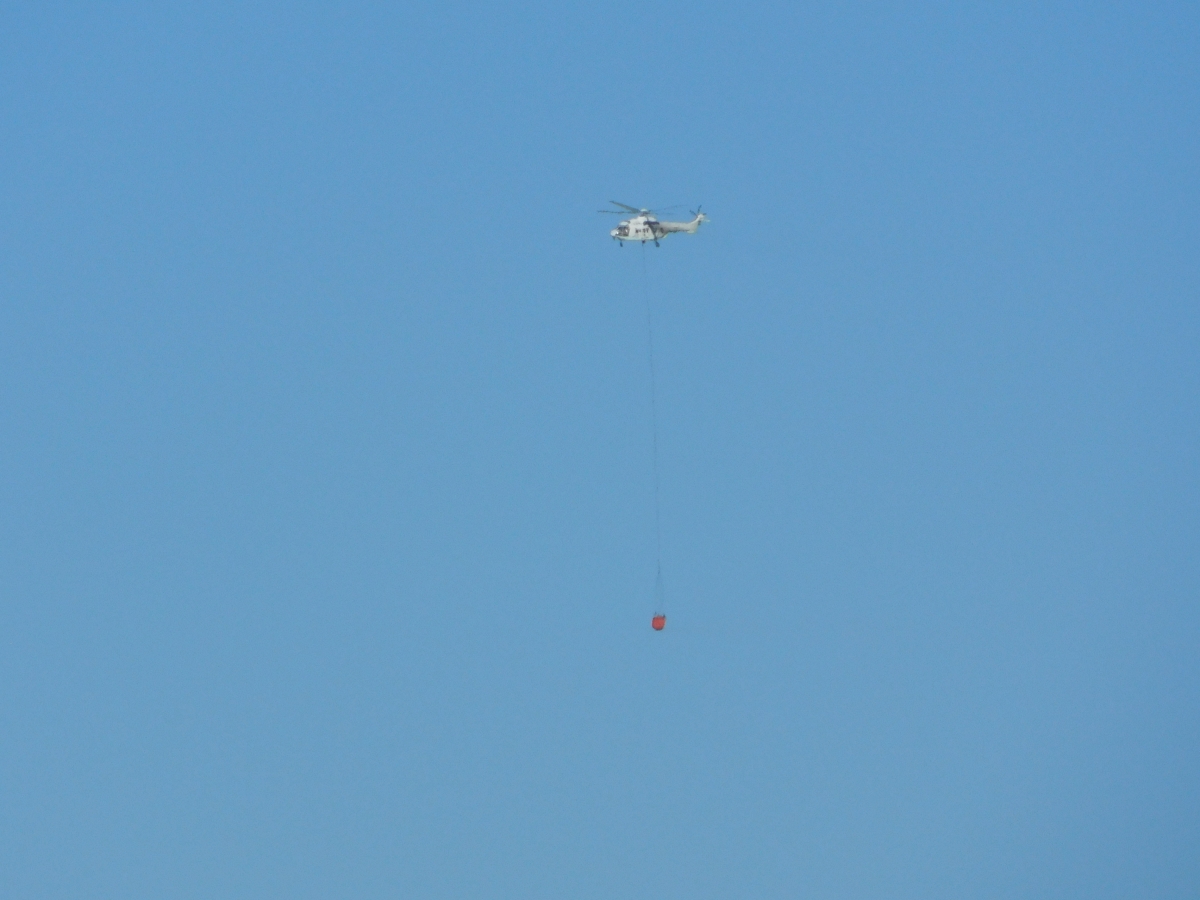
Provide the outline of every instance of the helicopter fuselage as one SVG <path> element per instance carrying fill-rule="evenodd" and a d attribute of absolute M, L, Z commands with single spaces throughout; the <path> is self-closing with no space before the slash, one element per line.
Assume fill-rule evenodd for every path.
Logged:
<path fill-rule="evenodd" d="M 659 223 L 654 219 L 648 216 L 638 216 L 619 223 L 617 227 L 610 231 L 611 236 L 620 241 L 638 241 L 642 242 L 657 240 L 664 233 L 658 229 Z"/>
<path fill-rule="evenodd" d="M 617 227 L 610 231 L 610 236 L 621 242 L 634 241 L 638 242 L 657 241 L 673 233 L 680 232 L 695 233 L 701 223 L 708 219 L 705 215 L 699 212 L 691 222 L 661 222 L 651 215 L 639 215 L 620 222 Z"/>

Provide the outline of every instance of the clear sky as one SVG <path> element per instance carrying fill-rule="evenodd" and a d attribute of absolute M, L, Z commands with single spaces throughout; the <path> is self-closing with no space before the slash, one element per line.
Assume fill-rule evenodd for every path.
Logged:
<path fill-rule="evenodd" d="M 1195 3 L 344 3 L 6 4 L 0 45 L 0 878 L 5 898 L 470 898 L 474 900 L 721 900 L 725 898 L 1196 898 L 1200 889 L 1200 8 Z M 704 204 L 710 224 L 646 250 L 609 241 L 608 199 L 639 205 Z M 646 300 L 655 318 L 666 632 L 651 631 L 655 567 Z"/>

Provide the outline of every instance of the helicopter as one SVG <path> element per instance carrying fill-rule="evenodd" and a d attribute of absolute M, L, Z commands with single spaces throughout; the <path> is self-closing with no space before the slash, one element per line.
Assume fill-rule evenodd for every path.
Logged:
<path fill-rule="evenodd" d="M 610 203 L 619 208 L 615 210 L 608 209 L 597 211 L 606 214 L 628 215 L 632 213 L 632 217 L 622 221 L 609 233 L 623 247 L 625 241 L 639 241 L 643 244 L 652 240 L 659 247 L 659 240 L 671 234 L 680 232 L 694 234 L 702 223 L 708 221 L 708 217 L 701 212 L 701 206 L 691 212 L 694 218 L 690 222 L 658 221 L 654 210 L 633 207 L 610 199 Z"/>

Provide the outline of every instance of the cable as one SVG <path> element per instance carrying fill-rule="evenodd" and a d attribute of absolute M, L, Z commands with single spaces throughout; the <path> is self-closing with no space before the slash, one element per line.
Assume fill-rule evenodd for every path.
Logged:
<path fill-rule="evenodd" d="M 645 304 L 647 325 L 652 423 L 652 457 L 656 551 L 655 614 L 665 613 L 665 596 L 662 569 L 661 517 L 660 510 L 660 485 L 658 453 L 656 370 L 654 354 L 653 323 L 650 291 L 648 285 L 645 241 L 642 245 L 643 288 L 642 292 Z"/>

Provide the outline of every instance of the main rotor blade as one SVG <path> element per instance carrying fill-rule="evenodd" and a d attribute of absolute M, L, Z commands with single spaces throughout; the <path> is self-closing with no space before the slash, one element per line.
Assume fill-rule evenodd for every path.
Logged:
<path fill-rule="evenodd" d="M 642 212 L 643 210 L 621 203 L 616 201 L 610 200 L 610 204 L 611 203 L 627 211 L 637 214 Z"/>

